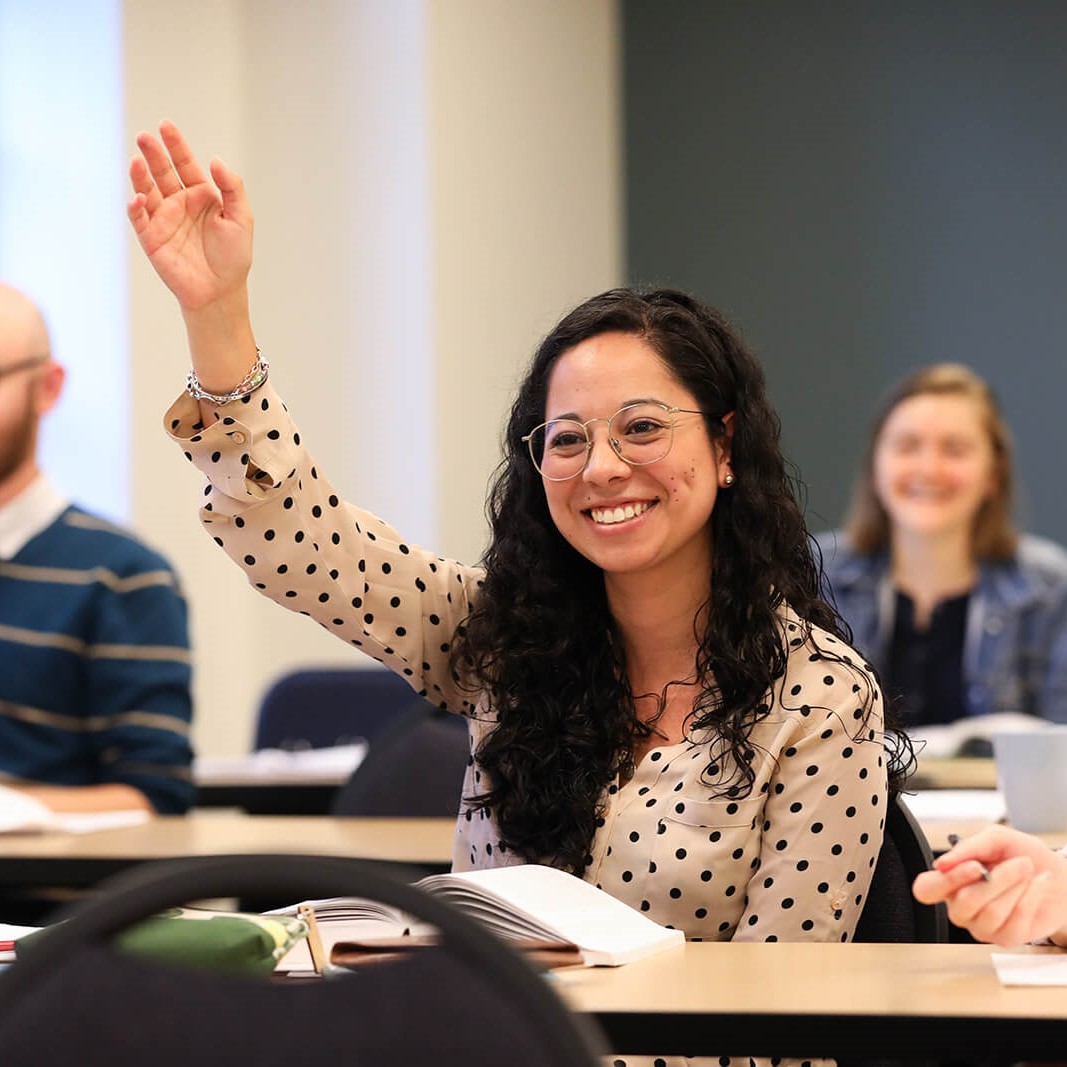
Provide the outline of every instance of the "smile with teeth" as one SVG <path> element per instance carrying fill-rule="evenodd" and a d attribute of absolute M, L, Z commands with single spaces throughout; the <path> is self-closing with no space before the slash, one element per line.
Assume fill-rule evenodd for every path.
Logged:
<path fill-rule="evenodd" d="M 594 523 L 601 525 L 613 525 L 637 517 L 644 513 L 654 505 L 655 500 L 629 503 L 611 508 L 592 508 L 587 511 Z"/>

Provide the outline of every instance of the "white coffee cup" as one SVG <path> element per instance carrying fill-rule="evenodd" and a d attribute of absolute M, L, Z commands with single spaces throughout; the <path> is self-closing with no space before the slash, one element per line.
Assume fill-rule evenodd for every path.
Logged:
<path fill-rule="evenodd" d="M 1019 830 L 1034 833 L 1067 830 L 1067 726 L 1050 725 L 1043 729 L 1023 731 L 997 732 L 992 737 L 1000 790 L 1003 794 L 1009 823 Z"/>

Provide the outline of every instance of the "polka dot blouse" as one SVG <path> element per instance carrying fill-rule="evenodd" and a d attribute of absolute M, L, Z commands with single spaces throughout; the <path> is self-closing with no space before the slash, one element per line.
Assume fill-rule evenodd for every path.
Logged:
<path fill-rule="evenodd" d="M 725 799 L 703 773 L 709 761 L 708 738 L 694 734 L 679 744 L 652 749 L 628 782 L 609 785 L 586 878 L 661 924 L 679 928 L 692 940 L 847 941 L 856 926 L 881 843 L 886 805 L 880 695 L 861 659 L 847 646 L 817 628 L 805 639 L 796 619 L 784 611 L 781 630 L 789 646 L 788 668 L 769 696 L 770 711 L 751 734 L 751 761 L 756 780 L 748 797 Z M 481 573 L 407 543 L 385 522 L 342 501 L 309 456 L 286 409 L 268 383 L 252 396 L 218 409 L 210 426 L 199 423 L 199 405 L 183 394 L 166 414 L 166 429 L 207 478 L 200 518 L 213 539 L 245 570 L 251 585 L 278 603 L 312 617 L 330 632 L 406 677 L 419 695 L 470 718 L 472 747 L 493 727 L 490 712 L 457 686 L 448 665 L 451 636 L 479 592 Z M 523 862 L 501 845 L 492 818 L 463 809 L 457 824 L 453 867 L 462 870 Z M 480 791 L 480 771 L 472 760 L 468 768 L 464 794 Z M 677 1064 L 696 1060 L 624 1057 L 619 1064 Z M 865 725 L 863 708 L 874 703 Z"/>

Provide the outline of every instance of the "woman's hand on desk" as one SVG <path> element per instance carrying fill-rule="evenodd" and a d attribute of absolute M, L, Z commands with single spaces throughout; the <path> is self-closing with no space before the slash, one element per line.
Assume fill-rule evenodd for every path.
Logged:
<path fill-rule="evenodd" d="M 966 839 L 935 860 L 933 870 L 918 875 L 912 888 L 917 899 L 924 903 L 946 902 L 950 921 L 968 930 L 977 940 L 1007 946 L 1049 939 L 1067 946 L 1067 858 L 1049 849 L 1039 838 L 995 824 Z M 983 868 L 988 871 L 988 879 L 983 876 Z"/>

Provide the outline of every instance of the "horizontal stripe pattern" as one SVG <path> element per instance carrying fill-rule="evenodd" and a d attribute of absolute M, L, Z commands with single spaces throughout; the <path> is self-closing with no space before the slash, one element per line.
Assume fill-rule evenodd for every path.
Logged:
<path fill-rule="evenodd" d="M 0 624 L 0 640 L 36 647 L 52 648 L 91 658 L 104 659 L 149 661 L 154 660 L 187 664 L 192 663 L 189 650 L 170 646 L 114 645 L 103 644 L 93 645 L 61 633 L 48 633 Z"/>
<path fill-rule="evenodd" d="M 138 727 L 168 731 L 187 738 L 190 733 L 190 723 L 177 717 L 153 712 L 133 710 L 87 717 L 67 715 L 45 709 L 29 707 L 0 700 L 0 716 L 24 722 L 77 733 L 88 733 L 124 727 Z"/>
<path fill-rule="evenodd" d="M 192 785 L 193 777 L 190 767 L 139 762 L 120 765 L 119 768 L 130 777 L 160 778 Z M 54 783 L 38 779 L 29 778 L 0 770 L 0 783 L 15 785 L 49 785 Z"/>
<path fill-rule="evenodd" d="M 49 566 L 31 566 L 6 561 L 0 563 L 0 577 L 6 577 L 14 580 L 47 584 L 85 585 L 100 584 L 117 593 L 128 593 L 158 586 L 171 587 L 175 585 L 174 574 L 165 570 L 155 570 L 122 578 L 107 568 L 98 566 L 86 569 L 74 569 Z"/>

